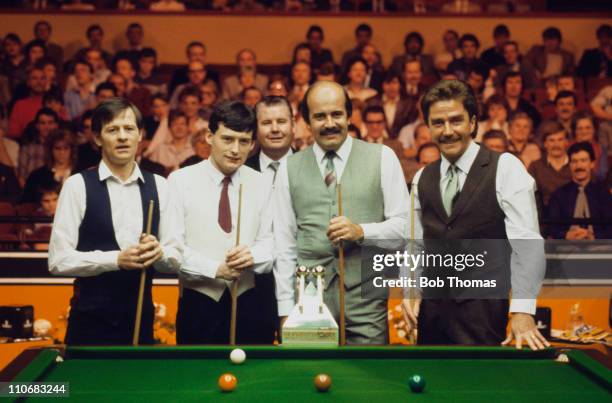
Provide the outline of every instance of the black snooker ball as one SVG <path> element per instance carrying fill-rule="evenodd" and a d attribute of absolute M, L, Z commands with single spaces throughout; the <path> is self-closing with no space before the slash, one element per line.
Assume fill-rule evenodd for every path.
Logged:
<path fill-rule="evenodd" d="M 408 381 L 411 391 L 415 393 L 419 393 L 423 391 L 425 387 L 425 380 L 421 375 L 415 374 L 410 377 Z"/>

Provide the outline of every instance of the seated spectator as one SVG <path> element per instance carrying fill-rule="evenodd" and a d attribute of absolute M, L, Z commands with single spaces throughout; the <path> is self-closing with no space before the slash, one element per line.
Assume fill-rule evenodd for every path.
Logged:
<path fill-rule="evenodd" d="M 486 69 L 487 67 L 478 57 L 478 50 L 480 46 L 480 43 L 476 36 L 468 33 L 461 36 L 459 43 L 463 56 L 459 59 L 455 60 L 449 64 L 447 71 L 456 76 L 461 80 L 467 80 L 470 71 L 477 68 L 482 69 Z"/>
<path fill-rule="evenodd" d="M 489 90 L 490 94 L 485 98 L 485 88 L 488 84 L 492 88 L 492 82 L 489 78 L 489 72 L 487 69 L 479 68 L 474 68 L 469 72 L 468 77 L 466 81 L 473 91 L 478 103 L 478 111 L 479 115 L 484 114 L 484 100 L 495 93 L 495 89 L 491 88 Z"/>
<path fill-rule="evenodd" d="M 547 215 L 549 219 L 561 219 L 578 218 L 608 220 L 612 219 L 612 195 L 602 184 L 595 181 L 592 175 L 595 163 L 595 154 L 590 144 L 585 142 L 573 144 L 568 150 L 569 164 L 571 175 L 571 181 L 555 191 L 551 196 Z M 579 240 L 609 239 L 612 235 L 610 224 L 568 225 L 555 224 L 550 226 L 549 235 L 556 239 Z"/>
<path fill-rule="evenodd" d="M 543 157 L 539 145 L 534 141 L 533 130 L 533 125 L 532 121 L 526 113 L 521 112 L 514 115 L 510 121 L 508 133 L 508 151 L 520 159 L 528 170 L 532 162 L 539 160 Z"/>
<path fill-rule="evenodd" d="M 95 86 L 93 82 L 93 67 L 85 61 L 79 60 L 74 63 L 72 72 L 76 81 L 77 87 L 66 91 L 64 95 L 65 104 L 69 120 L 79 120 L 83 112 L 89 109 L 93 109 L 96 105 Z"/>
<path fill-rule="evenodd" d="M 527 53 L 526 58 L 529 62 L 536 70 L 537 77 L 543 80 L 549 77 L 568 74 L 572 74 L 574 70 L 574 55 L 566 50 L 561 48 L 562 37 L 561 32 L 557 27 L 549 27 L 543 31 L 542 35 L 543 45 L 534 45 Z"/>
<path fill-rule="evenodd" d="M 60 185 L 51 185 L 37 189 L 37 208 L 31 214 L 32 216 L 53 218 L 56 210 L 60 189 Z M 30 247 L 35 250 L 40 251 L 44 251 L 48 250 L 48 244 L 51 233 L 52 223 L 41 223 L 39 222 L 25 227 L 22 231 L 21 238 L 34 243 Z"/>
<path fill-rule="evenodd" d="M 68 120 L 68 113 L 65 107 L 62 94 L 58 91 L 53 90 L 46 92 L 43 97 L 42 107 L 52 109 L 58 116 L 60 120 L 60 126 L 68 126 L 71 124 Z"/>
<path fill-rule="evenodd" d="M 185 5 L 181 1 L 175 0 L 159 0 L 151 3 L 149 8 L 151 11 L 162 12 L 168 12 L 170 11 L 177 12 L 185 11 Z"/>
<path fill-rule="evenodd" d="M 138 84 L 134 80 L 136 73 L 136 69 L 132 61 L 128 55 L 118 55 L 115 59 L 113 66 L 114 67 L 113 71 L 118 74 L 124 77 L 126 85 L 125 92 L 125 97 L 137 107 L 141 112 L 143 116 L 149 116 L 150 114 L 151 94 L 147 88 Z"/>
<path fill-rule="evenodd" d="M 485 115 L 487 119 L 478 123 L 478 128 L 475 140 L 478 142 L 482 142 L 482 136 L 487 132 L 493 130 L 498 130 L 504 132 L 507 136 L 509 132 L 508 115 L 508 110 L 504 98 L 499 95 L 493 95 L 487 99 L 484 108 Z"/>
<path fill-rule="evenodd" d="M 211 151 L 211 147 L 206 138 L 209 129 L 202 129 L 194 134 L 191 138 L 191 144 L 195 154 L 184 161 L 180 164 L 180 168 L 196 164 L 204 160 L 209 158 Z"/>
<path fill-rule="evenodd" d="M 90 48 L 85 50 L 85 59 L 77 59 L 86 61 L 93 69 L 92 82 L 94 87 L 108 80 L 109 76 L 111 75 L 111 71 L 107 67 L 106 62 L 100 50 L 95 48 Z M 66 91 L 74 89 L 79 86 L 73 73 L 67 78 L 66 85 Z"/>
<path fill-rule="evenodd" d="M 357 26 L 355 30 L 355 39 L 356 45 L 354 48 L 347 51 L 342 55 L 341 62 L 341 67 L 342 71 L 345 71 L 349 62 L 355 58 L 361 56 L 363 57 L 362 51 L 364 46 L 371 43 L 373 31 L 370 25 L 365 23 L 362 23 Z"/>
<path fill-rule="evenodd" d="M 420 62 L 422 74 L 429 76 L 437 76 L 437 73 L 435 69 L 433 58 L 431 55 L 422 53 L 424 46 L 424 37 L 418 32 L 414 31 L 409 33 L 405 36 L 404 43 L 405 53 L 402 55 L 395 56 L 392 61 L 390 68 L 398 74 L 402 73 L 406 63 L 408 61 L 416 60 Z"/>
<path fill-rule="evenodd" d="M 529 116 L 533 123 L 533 127 L 538 127 L 541 119 L 540 115 L 536 108 L 528 101 L 522 97 L 523 91 L 522 78 L 519 72 L 510 72 L 504 77 L 503 84 L 503 91 L 510 117 L 519 112 L 524 112 Z"/>
<path fill-rule="evenodd" d="M 412 183 L 414 176 L 418 170 L 440 159 L 441 154 L 437 145 L 431 141 L 420 144 L 416 152 L 415 157 L 407 160 L 405 173 L 406 181 L 410 189 L 412 189 Z"/>
<path fill-rule="evenodd" d="M 291 88 L 289 93 L 288 98 L 292 105 L 296 110 L 303 98 L 310 85 L 311 77 L 311 69 L 310 65 L 304 62 L 298 62 L 292 67 L 291 71 L 290 84 Z"/>
<path fill-rule="evenodd" d="M 57 92 L 61 92 L 57 71 L 57 67 L 52 59 L 48 57 L 45 57 L 38 60 L 36 64 L 37 68 L 42 69 L 45 75 L 46 84 L 45 89 L 46 92 L 52 91 Z"/>
<path fill-rule="evenodd" d="M 288 97 L 288 86 L 285 79 L 281 76 L 273 76 L 270 80 L 267 90 L 267 95 L 274 96 Z"/>
<path fill-rule="evenodd" d="M 204 76 L 201 81 L 207 78 L 213 79 L 219 87 L 220 85 L 219 77 L 218 73 L 206 66 L 207 49 L 203 43 L 198 41 L 192 41 L 187 45 L 186 50 L 187 64 L 178 68 L 174 71 L 172 79 L 168 90 L 168 94 L 173 94 L 178 85 L 190 82 L 189 75 L 189 62 L 198 61 L 204 66 Z"/>
<path fill-rule="evenodd" d="M 202 100 L 200 107 L 200 116 L 203 120 L 208 121 L 219 99 L 219 90 L 215 82 L 209 79 L 204 81 L 199 87 L 201 92 Z"/>
<path fill-rule="evenodd" d="M 401 89 L 401 81 L 400 76 L 390 70 L 385 77 L 382 86 L 383 90 L 382 94 L 370 98 L 366 102 L 368 106 L 378 105 L 383 107 L 387 121 L 387 127 L 392 137 L 397 137 L 402 127 L 415 120 L 417 116 L 416 105 L 416 101 L 411 97 L 403 96 Z"/>
<path fill-rule="evenodd" d="M 319 25 L 311 25 L 307 31 L 306 38 L 307 43 L 311 51 L 311 68 L 316 71 L 325 63 L 329 62 L 334 63 L 332 52 L 328 49 L 322 47 L 324 39 L 324 33 L 322 29 Z"/>
<path fill-rule="evenodd" d="M 26 58 L 26 71 L 28 71 L 35 67 L 42 70 L 45 74 L 45 84 L 44 91 L 49 90 L 53 84 L 57 84 L 56 82 L 49 82 L 48 79 L 48 75 L 44 68 L 44 65 L 38 63 L 42 60 L 46 59 L 45 55 L 46 51 L 44 47 L 44 42 L 35 40 L 30 42 L 24 47 L 24 51 Z M 26 82 L 19 82 L 12 92 L 12 104 L 15 104 L 17 101 L 28 97 L 30 91 Z M 54 81 L 55 81 L 55 73 L 52 77 Z M 55 65 L 51 63 L 54 69 Z"/>
<path fill-rule="evenodd" d="M 568 133 L 560 123 L 555 121 L 544 121 L 539 128 L 539 134 L 545 150 L 545 155 L 541 158 L 530 165 L 528 171 L 535 180 L 541 204 L 545 212 L 548 205 L 551 194 L 559 188 L 567 183 L 571 180 L 571 174 L 568 162 L 568 157 L 566 153 L 569 140 Z"/>
<path fill-rule="evenodd" d="M 81 122 L 79 132 L 79 136 L 87 140 L 84 143 L 79 145 L 77 151 L 78 159 L 75 171 L 79 172 L 98 165 L 101 159 L 101 152 L 99 147 L 95 140 L 95 136 L 92 130 L 92 124 L 93 110 L 89 110 L 84 112 L 81 118 Z"/>
<path fill-rule="evenodd" d="M 508 141 L 506 133 L 500 130 L 488 130 L 482 137 L 482 145 L 488 149 L 499 153 L 503 153 L 508 151 Z"/>
<path fill-rule="evenodd" d="M 97 24 L 93 24 L 88 27 L 86 31 L 86 35 L 88 43 L 88 46 L 82 48 L 77 52 L 73 58 L 73 60 L 86 60 L 86 55 L 89 49 L 94 49 L 98 50 L 101 54 L 106 66 L 112 66 L 112 55 L 108 52 L 103 49 L 102 46 L 104 38 L 104 32 L 101 26 Z"/>
<path fill-rule="evenodd" d="M 236 56 L 236 60 L 237 74 L 227 77 L 223 83 L 223 99 L 236 99 L 245 87 L 254 86 L 261 90 L 262 92 L 266 90 L 268 83 L 268 77 L 257 72 L 257 68 L 256 55 L 254 51 L 250 49 L 241 49 Z M 248 71 L 253 73 L 252 81 L 247 84 L 243 84 L 240 76 Z"/>
<path fill-rule="evenodd" d="M 350 123 L 348 126 L 348 135 L 352 137 L 353 138 L 362 139 L 361 132 L 354 124 Z"/>
<path fill-rule="evenodd" d="M 158 94 L 153 96 L 152 99 L 151 109 L 152 113 L 149 117 L 144 117 L 144 122 L 145 130 L 144 137 L 142 141 L 147 143 L 144 147 L 148 146 L 148 141 L 151 140 L 162 122 L 167 119 L 169 112 L 169 106 L 167 100 L 163 96 Z"/>
<path fill-rule="evenodd" d="M 37 61 L 45 57 L 46 55 L 46 49 L 44 41 L 34 39 L 26 44 L 24 48 L 24 53 L 26 57 L 26 69 L 35 65 Z"/>
<path fill-rule="evenodd" d="M 367 63 L 362 57 L 355 59 L 348 64 L 348 69 L 345 73 L 344 86 L 348 94 L 350 99 L 358 99 L 364 102 L 377 94 L 376 90 L 365 86 L 365 82 L 367 71 Z"/>
<path fill-rule="evenodd" d="M 26 66 L 27 68 L 27 61 L 22 51 L 22 43 L 20 37 L 14 33 L 8 33 L 4 38 L 2 42 L 2 47 L 4 51 L 4 55 L 0 69 L 4 75 L 8 78 L 11 92 L 12 94 L 18 84 L 26 81 L 27 77 Z"/>
<path fill-rule="evenodd" d="M 564 127 L 566 131 L 572 135 L 572 124 L 574 117 L 576 113 L 577 98 L 575 93 L 570 91 L 560 91 L 555 98 L 555 104 L 556 120 Z"/>
<path fill-rule="evenodd" d="M 200 60 L 194 60 L 188 63 L 188 82 L 178 85 L 175 89 L 170 98 L 169 102 L 171 109 L 177 109 L 179 101 L 179 96 L 185 88 L 190 87 L 194 87 L 198 88 L 207 78 L 207 70 L 205 66 Z"/>
<path fill-rule="evenodd" d="M 365 87 L 371 88 L 380 93 L 382 89 L 382 81 L 385 75 L 383 65 L 382 67 L 380 56 L 375 46 L 371 44 L 368 44 L 363 47 L 361 56 L 366 62 L 367 71 L 364 83 Z"/>
<path fill-rule="evenodd" d="M 500 24 L 495 26 L 493 33 L 494 46 L 487 49 L 481 54 L 481 59 L 488 69 L 493 69 L 505 63 L 504 53 L 503 50 L 504 46 L 510 39 L 510 32 L 508 28 L 505 24 Z"/>
<path fill-rule="evenodd" d="M 590 105 L 594 115 L 600 120 L 599 131 L 599 142 L 604 152 L 608 157 L 608 166 L 612 166 L 612 85 L 603 87 L 598 94 L 591 100 Z"/>
<path fill-rule="evenodd" d="M 51 187 L 55 185 L 61 186 L 68 177 L 73 173 L 76 168 L 77 154 L 77 148 L 73 133 L 68 130 L 56 130 L 49 134 L 44 146 L 44 156 L 45 164 L 41 167 L 31 172 L 26 181 L 21 203 L 32 203 L 38 201 L 38 189 Z"/>
<path fill-rule="evenodd" d="M 414 142 L 412 146 L 404 149 L 403 155 L 408 158 L 415 158 L 421 145 L 428 143 L 432 141 L 432 136 L 426 123 L 420 123 L 415 126 L 414 132 Z"/>
<path fill-rule="evenodd" d="M 17 101 L 14 105 L 9 118 L 8 132 L 8 136 L 14 139 L 20 139 L 26 127 L 35 117 L 42 105 L 42 97 L 45 91 L 46 79 L 44 71 L 36 67 L 32 67 L 28 73 L 27 85 L 29 92 L 28 97 Z"/>
<path fill-rule="evenodd" d="M 8 202 L 13 204 L 19 201 L 21 194 L 21 188 L 18 180 L 15 173 L 15 168 L 0 162 L 0 202 Z M 0 153 L 2 152 L 1 149 L 2 146 L 0 144 Z"/>
<path fill-rule="evenodd" d="M 168 127 L 170 136 L 148 157 L 153 161 L 162 165 L 170 172 L 178 169 L 180 164 L 188 158 L 194 155 L 194 151 L 191 145 L 188 122 L 188 118 L 185 113 L 179 110 L 175 110 L 170 112 L 168 120 Z"/>
<path fill-rule="evenodd" d="M 96 101 L 96 105 L 105 100 L 113 97 L 117 97 L 118 93 L 116 87 L 112 83 L 108 82 L 100 83 L 96 88 L 95 93 Z M 118 78 L 122 81 L 124 80 L 121 77 Z"/>
<path fill-rule="evenodd" d="M 443 34 L 443 39 L 444 49 L 440 52 L 436 53 L 434 57 L 434 61 L 435 67 L 438 73 L 446 72 L 450 63 L 462 57 L 461 51 L 459 48 L 459 37 L 458 33 L 454 30 L 448 30 Z"/>
<path fill-rule="evenodd" d="M 414 147 L 414 136 L 416 128 L 421 124 L 425 123 L 424 118 L 421 107 L 421 99 L 420 97 L 416 104 L 417 116 L 415 120 L 401 128 L 399 134 L 398 139 L 406 149 Z"/>
<path fill-rule="evenodd" d="M 58 129 L 59 122 L 59 118 L 55 112 L 48 108 L 41 108 L 36 114 L 34 121 L 34 125 L 32 138 L 24 138 L 24 144 L 20 147 L 17 169 L 18 178 L 23 185 L 31 172 L 41 167 L 45 164 L 45 143 L 50 134 L 54 131 Z"/>
<path fill-rule="evenodd" d="M 323 64 L 316 74 L 316 80 L 314 81 L 325 81 L 336 82 L 336 74 L 334 66 L 330 63 L 325 63 L 327 64 Z M 366 83 L 367 81 L 367 77 L 366 77 Z"/>
<path fill-rule="evenodd" d="M 290 71 L 292 66 L 293 66 L 297 63 L 302 62 L 306 63 L 311 66 L 312 57 L 312 53 L 311 49 L 307 43 L 301 43 L 296 45 L 293 51 L 291 66 L 290 64 L 289 69 L 288 75 L 290 75 Z"/>
<path fill-rule="evenodd" d="M 497 81 L 497 86 L 504 82 L 506 76 L 511 72 L 519 73 L 522 79 L 522 82 L 525 89 L 534 89 L 537 83 L 537 78 L 535 70 L 529 63 L 527 60 L 520 55 L 518 43 L 514 41 L 508 41 L 503 46 L 503 55 L 504 61 L 496 67 Z"/>
<path fill-rule="evenodd" d="M 17 142 L 11 139 L 6 136 L 6 131 L 0 127 L 0 164 L 10 167 L 14 169 L 16 168 L 18 160 L 20 146 Z"/>
<path fill-rule="evenodd" d="M 115 89 L 116 95 L 118 97 L 125 98 L 126 95 L 127 81 L 122 75 L 113 73 L 115 74 L 110 75 L 107 81 L 107 83 L 109 83 L 113 85 Z"/>
<path fill-rule="evenodd" d="M 597 123 L 594 117 L 590 114 L 583 112 L 579 112 L 574 117 L 572 124 L 572 130 L 574 141 L 578 143 L 584 142 L 590 144 L 593 149 L 595 157 L 594 160 L 595 165 L 594 174 L 595 178 L 599 181 L 605 181 L 608 169 L 607 159 L 603 151 L 601 146 L 597 140 Z"/>
<path fill-rule="evenodd" d="M 133 64 L 137 66 L 140 53 L 143 49 L 144 31 L 142 25 L 136 22 L 132 22 L 127 26 L 125 35 L 128 43 L 128 49 L 122 49 L 119 53 L 127 55 L 131 60 Z"/>
<path fill-rule="evenodd" d="M 602 24 L 597 28 L 596 35 L 599 47 L 585 50 L 580 60 L 577 71 L 578 75 L 585 77 L 612 77 L 612 58 L 610 55 L 612 44 L 612 27 L 608 24 Z"/>
<path fill-rule="evenodd" d="M 245 88 L 240 95 L 240 100 L 253 109 L 257 103 L 263 98 L 263 94 L 261 90 L 254 86 L 250 86 L 252 87 Z"/>
<path fill-rule="evenodd" d="M 153 48 L 145 47 L 138 54 L 137 60 L 138 72 L 134 80 L 138 84 L 148 89 L 152 96 L 158 95 L 167 96 L 167 85 L 163 78 L 158 75 L 157 68 L 157 53 Z"/>
<path fill-rule="evenodd" d="M 36 22 L 34 26 L 33 31 L 35 39 L 42 41 L 45 45 L 46 51 L 47 56 L 51 58 L 54 62 L 57 68 L 61 68 L 63 65 L 63 48 L 59 45 L 55 43 L 51 42 L 52 27 L 50 23 L 44 20 L 39 20 L 41 21 Z"/>
<path fill-rule="evenodd" d="M 424 95 L 428 87 L 422 82 L 423 74 L 420 62 L 417 60 L 407 60 L 404 65 L 402 77 L 405 85 L 403 89 L 404 94 L 416 102 L 420 97 Z"/>
<path fill-rule="evenodd" d="M 441 8 L 441 12 L 445 13 L 464 14 L 473 14 L 482 12 L 480 5 L 478 3 L 468 0 L 453 0 L 449 2 L 444 4 L 443 4 Z"/>

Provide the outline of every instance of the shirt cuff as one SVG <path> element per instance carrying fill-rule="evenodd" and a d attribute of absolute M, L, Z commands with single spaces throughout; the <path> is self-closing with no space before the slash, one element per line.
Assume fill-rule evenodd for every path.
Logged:
<path fill-rule="evenodd" d="M 512 299 L 510 303 L 510 307 L 509 312 L 512 313 L 525 313 L 535 315 L 536 311 L 536 307 L 537 299 Z"/>
<path fill-rule="evenodd" d="M 288 316 L 291 312 L 294 306 L 295 306 L 295 302 L 291 299 L 287 299 L 289 300 L 279 300 L 278 303 L 278 315 L 281 316 Z"/>
<path fill-rule="evenodd" d="M 105 252 L 100 252 L 100 266 L 103 272 L 116 271 L 120 269 L 118 265 L 118 258 L 120 251 L 107 251 Z"/>
<path fill-rule="evenodd" d="M 361 241 L 364 241 L 372 238 L 374 230 L 373 227 L 375 226 L 372 224 L 359 224 L 361 227 L 363 231 L 363 240 Z"/>

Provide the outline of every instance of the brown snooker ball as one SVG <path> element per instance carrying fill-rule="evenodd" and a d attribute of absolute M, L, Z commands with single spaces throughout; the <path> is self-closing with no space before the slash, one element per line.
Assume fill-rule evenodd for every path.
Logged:
<path fill-rule="evenodd" d="M 220 376 L 218 381 L 218 385 L 222 392 L 230 392 L 234 390 L 237 384 L 237 379 L 233 374 L 229 373 L 225 373 Z"/>
<path fill-rule="evenodd" d="M 330 388 L 332 385 L 332 381 L 330 376 L 326 374 L 319 374 L 315 376 L 314 380 L 314 384 L 316 388 L 319 392 L 327 392 Z"/>

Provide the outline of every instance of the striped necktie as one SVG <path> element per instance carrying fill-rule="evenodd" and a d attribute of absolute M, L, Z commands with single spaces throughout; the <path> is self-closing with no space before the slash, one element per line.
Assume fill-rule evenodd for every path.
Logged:
<path fill-rule="evenodd" d="M 325 183 L 328 188 L 333 187 L 335 188 L 336 184 L 336 175 L 335 168 L 333 160 L 336 155 L 336 151 L 329 151 L 324 155 L 327 160 L 325 170 Z"/>

